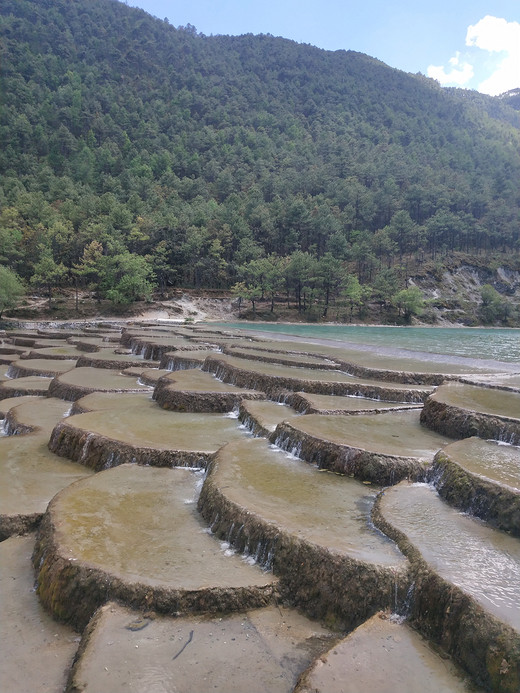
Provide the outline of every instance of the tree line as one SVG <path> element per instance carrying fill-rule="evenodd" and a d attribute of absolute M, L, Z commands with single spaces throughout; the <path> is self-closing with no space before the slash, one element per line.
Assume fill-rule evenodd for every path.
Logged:
<path fill-rule="evenodd" d="M 428 261 L 439 263 L 456 251 L 476 255 L 485 263 L 498 255 L 518 263 L 520 204 L 516 182 L 520 177 L 519 116 L 502 100 L 460 90 L 442 90 L 435 81 L 394 70 L 371 57 L 349 51 L 329 52 L 270 36 L 204 37 L 191 26 L 178 28 L 114 0 L 5 0 L 0 7 L 0 34 L 5 47 L 1 72 L 0 147 L 0 262 L 32 287 L 43 287 L 51 296 L 54 286 L 94 287 L 98 297 L 123 304 L 175 286 L 226 289 L 245 283 L 250 268 L 277 258 L 294 269 L 298 263 L 308 264 L 308 276 L 300 289 L 291 287 L 299 309 L 317 295 L 325 310 L 344 290 L 324 280 L 326 263 L 339 262 L 344 274 L 375 297 L 386 276 L 406 274 Z M 382 308 L 406 285 L 387 289 Z"/>

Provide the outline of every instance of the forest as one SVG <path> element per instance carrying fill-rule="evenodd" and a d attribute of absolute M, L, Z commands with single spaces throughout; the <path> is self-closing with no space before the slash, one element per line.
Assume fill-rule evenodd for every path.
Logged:
<path fill-rule="evenodd" d="M 25 290 L 52 292 L 61 287 L 85 291 L 116 305 L 161 295 L 176 287 L 228 290 L 254 308 L 257 300 L 292 300 L 300 314 L 317 305 L 320 318 L 330 317 L 330 307 L 340 301 L 351 320 L 369 301 L 409 319 L 423 308 L 421 294 L 406 279 L 418 271 L 437 271 L 455 254 L 486 266 L 520 267 L 520 114 L 517 100 L 446 88 L 423 76 L 404 73 L 366 55 L 350 51 L 327 51 L 270 35 L 204 36 L 192 26 L 178 27 L 115 0 L 2 0 L 0 7 L 1 70 L 0 75 L 0 312 Z M 485 322 L 515 320 L 490 285 L 481 316 Z"/>

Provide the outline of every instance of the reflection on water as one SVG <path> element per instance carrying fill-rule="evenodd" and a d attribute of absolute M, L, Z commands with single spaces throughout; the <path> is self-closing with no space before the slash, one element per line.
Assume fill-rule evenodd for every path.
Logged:
<path fill-rule="evenodd" d="M 351 326 L 347 325 L 307 325 L 267 324 L 255 325 L 238 323 L 225 325 L 229 328 L 244 330 L 253 330 L 345 341 L 354 343 L 414 350 L 428 353 L 441 354 L 479 359 L 490 359 L 507 362 L 520 363 L 520 333 L 519 329 L 453 328 Z"/>
<path fill-rule="evenodd" d="M 434 489 L 425 484 L 400 485 L 386 490 L 382 505 L 382 511 L 387 520 L 404 532 L 420 551 L 427 562 L 443 577 L 471 595 L 486 609 L 515 628 L 520 630 L 520 541 L 506 534 L 490 528 L 479 521 L 456 511 L 441 501 Z"/>

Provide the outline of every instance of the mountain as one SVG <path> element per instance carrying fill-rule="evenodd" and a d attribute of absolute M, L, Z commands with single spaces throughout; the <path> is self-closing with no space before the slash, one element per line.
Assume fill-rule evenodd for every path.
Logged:
<path fill-rule="evenodd" d="M 244 283 L 244 297 L 259 287 L 264 294 L 268 288 L 260 262 L 268 257 L 301 305 L 301 290 L 310 300 L 337 295 L 348 274 L 369 291 L 383 272 L 392 272 L 399 281 L 427 261 L 442 265 L 444 257 L 462 253 L 485 263 L 505 263 L 519 270 L 520 172 L 520 116 L 512 100 L 456 89 L 443 89 L 433 80 L 399 71 L 363 54 L 351 51 L 327 51 L 268 35 L 202 36 L 190 25 L 178 28 L 113 0 L 5 0 L 0 4 L 0 33 L 2 45 L 0 135 L 0 259 L 34 286 L 70 283 L 93 287 L 99 294 L 120 303 L 149 293 L 153 285 L 219 288 Z"/>

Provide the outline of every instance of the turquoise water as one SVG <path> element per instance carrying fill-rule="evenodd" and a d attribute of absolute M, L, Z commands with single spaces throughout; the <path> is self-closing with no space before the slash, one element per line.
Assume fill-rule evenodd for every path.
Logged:
<path fill-rule="evenodd" d="M 332 325 L 295 325 L 271 323 L 226 323 L 222 325 L 234 329 L 260 331 L 316 338 L 337 340 L 354 344 L 361 344 L 385 347 L 476 359 L 488 359 L 511 363 L 520 363 L 520 329 L 409 327 L 391 327 Z"/>

